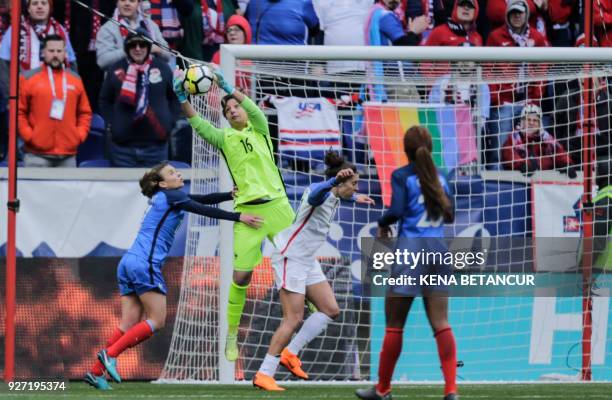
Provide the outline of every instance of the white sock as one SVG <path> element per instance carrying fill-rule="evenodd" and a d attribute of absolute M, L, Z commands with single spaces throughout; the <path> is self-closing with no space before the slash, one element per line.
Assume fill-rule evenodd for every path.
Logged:
<path fill-rule="evenodd" d="M 322 312 L 315 312 L 309 316 L 303 324 L 301 328 L 288 345 L 288 348 L 291 353 L 296 354 L 303 348 L 313 339 L 324 331 L 332 319 Z"/>
<path fill-rule="evenodd" d="M 267 353 L 258 371 L 269 376 L 274 377 L 279 364 L 280 358 L 279 356 L 273 356 Z"/>

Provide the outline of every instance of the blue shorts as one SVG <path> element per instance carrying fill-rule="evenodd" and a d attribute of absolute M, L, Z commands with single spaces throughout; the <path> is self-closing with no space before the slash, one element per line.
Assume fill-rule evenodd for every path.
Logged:
<path fill-rule="evenodd" d="M 425 296 L 433 294 L 444 295 L 448 295 L 449 287 L 446 283 L 453 272 L 452 266 L 441 264 L 419 264 L 415 266 L 402 264 L 395 264 L 391 266 L 390 277 L 395 278 L 404 277 L 406 281 L 410 278 L 414 283 L 409 285 L 394 285 L 388 287 L 388 294 L 411 297 Z M 397 242 L 396 249 L 418 253 L 423 251 L 445 253 L 448 249 L 442 238 L 408 238 L 400 237 Z"/>
<path fill-rule="evenodd" d="M 121 296 L 132 294 L 140 295 L 150 291 L 157 291 L 165 295 L 167 292 L 167 287 L 161 271 L 161 264 L 152 264 L 138 256 L 128 253 L 121 258 L 117 271 L 117 275 L 119 290 Z"/>

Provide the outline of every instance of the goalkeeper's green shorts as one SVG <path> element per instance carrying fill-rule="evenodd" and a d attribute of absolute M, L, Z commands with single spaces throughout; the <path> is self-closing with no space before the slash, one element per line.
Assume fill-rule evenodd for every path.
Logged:
<path fill-rule="evenodd" d="M 234 253 L 233 264 L 234 270 L 249 272 L 262 261 L 262 254 L 261 250 L 263 241 L 267 236 L 271 241 L 275 235 L 284 229 L 290 226 L 294 220 L 295 214 L 286 196 L 263 204 L 251 205 L 240 204 L 235 207 L 235 212 L 245 213 L 255 215 L 262 217 L 264 221 L 260 229 L 253 229 L 244 223 L 234 223 Z"/>

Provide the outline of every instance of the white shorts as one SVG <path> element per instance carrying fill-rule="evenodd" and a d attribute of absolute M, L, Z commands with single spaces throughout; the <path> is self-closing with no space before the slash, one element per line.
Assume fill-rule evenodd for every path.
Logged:
<path fill-rule="evenodd" d="M 318 261 L 314 260 L 310 263 L 306 263 L 280 256 L 272 258 L 272 265 L 274 270 L 276 286 L 279 290 L 282 288 L 289 291 L 304 294 L 307 286 L 319 283 L 327 280 Z"/>

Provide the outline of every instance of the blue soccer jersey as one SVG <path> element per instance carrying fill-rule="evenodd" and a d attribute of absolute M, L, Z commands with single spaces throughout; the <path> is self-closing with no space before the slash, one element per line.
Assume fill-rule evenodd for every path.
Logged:
<path fill-rule="evenodd" d="M 218 193 L 207 195 L 189 195 L 178 189 L 172 190 L 162 190 L 155 194 L 149 202 L 150 206 L 144 217 L 138 234 L 128 253 L 138 256 L 154 264 L 163 263 L 172 245 L 175 234 L 183 219 L 186 211 L 215 218 L 239 221 L 240 213 L 231 213 L 215 208 L 201 205 L 205 204 L 212 204 L 233 199 L 230 193 Z"/>
<path fill-rule="evenodd" d="M 172 245 L 176 231 L 184 218 L 185 212 L 176 206 L 181 203 L 189 200 L 186 194 L 179 190 L 162 190 L 155 194 L 149 202 L 149 207 L 143 219 L 140 229 L 136 238 L 128 253 L 136 255 L 154 264 L 162 263 L 165 259 Z"/>
<path fill-rule="evenodd" d="M 444 230 L 443 223 L 443 215 L 436 220 L 431 220 L 427 213 L 424 201 L 424 197 L 421 191 L 420 183 L 413 166 L 410 164 L 396 169 L 392 174 L 392 196 L 390 208 L 385 212 L 378 222 L 379 226 L 388 226 L 398 221 L 398 237 L 443 237 Z M 439 179 L 446 194 L 450 199 L 450 191 L 446 180 L 443 176 L 439 175 Z"/>
<path fill-rule="evenodd" d="M 161 272 L 161 267 L 167 256 L 172 245 L 175 234 L 181 223 L 186 211 L 213 218 L 239 221 L 240 213 L 229 212 L 213 207 L 208 206 L 205 204 L 215 204 L 232 199 L 232 193 L 214 193 L 206 195 L 189 195 L 178 189 L 171 190 L 161 190 L 151 198 L 149 208 L 146 212 L 137 236 L 132 246 L 122 258 L 118 266 L 117 277 L 119 284 L 119 291 L 122 296 L 133 294 L 140 295 L 146 292 L 154 290 L 166 295 L 167 288 Z"/>

